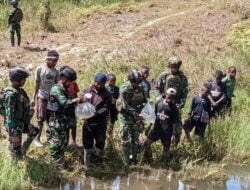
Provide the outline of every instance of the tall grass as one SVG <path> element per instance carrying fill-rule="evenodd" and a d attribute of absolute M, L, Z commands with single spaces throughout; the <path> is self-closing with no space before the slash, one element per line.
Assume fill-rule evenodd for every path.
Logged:
<path fill-rule="evenodd" d="M 94 12 L 103 10 L 108 9 L 108 10 L 124 8 L 125 10 L 133 3 L 143 1 L 141 0 L 50 0 L 50 5 L 52 12 L 52 18 L 51 16 L 52 23 L 55 27 L 57 31 L 76 31 L 76 29 L 84 20 L 89 15 Z M 25 31 L 30 32 L 36 32 L 42 28 L 39 24 L 39 14 L 40 6 L 42 1 L 27 0 L 23 0 L 19 3 L 24 13 L 24 17 L 23 26 Z M 11 8 L 11 6 L 7 4 L 0 4 L 0 30 L 4 31 L 7 27 L 7 23 L 8 13 Z"/>

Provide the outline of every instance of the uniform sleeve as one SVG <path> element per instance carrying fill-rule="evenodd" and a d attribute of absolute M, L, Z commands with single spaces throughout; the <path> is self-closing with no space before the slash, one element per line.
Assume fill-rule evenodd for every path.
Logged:
<path fill-rule="evenodd" d="M 70 99 L 69 99 L 65 96 L 63 92 L 59 87 L 55 86 L 53 87 L 52 87 L 51 91 L 51 95 L 55 97 L 57 100 L 60 106 L 64 107 L 62 108 L 67 108 L 73 103 L 75 103 Z"/>
<path fill-rule="evenodd" d="M 18 111 L 14 109 L 16 109 L 16 98 L 14 94 L 13 93 L 9 93 L 6 95 L 5 102 L 5 124 L 8 129 L 16 129 L 18 127 L 23 126 L 23 123 L 16 119 L 15 116 L 15 112 Z"/>
<path fill-rule="evenodd" d="M 185 105 L 188 93 L 188 81 L 186 76 L 184 76 L 183 79 L 183 86 L 182 93 L 181 97 L 180 102 L 183 106 Z"/>

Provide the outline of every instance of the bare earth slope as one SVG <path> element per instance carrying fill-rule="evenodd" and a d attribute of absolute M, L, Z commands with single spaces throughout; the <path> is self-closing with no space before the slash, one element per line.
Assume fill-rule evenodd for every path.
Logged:
<path fill-rule="evenodd" d="M 43 62 L 46 49 L 56 49 L 61 53 L 60 65 L 69 64 L 77 65 L 82 64 L 87 65 L 91 62 L 95 61 L 102 55 L 112 56 L 120 51 L 126 46 L 141 48 L 172 49 L 179 54 L 195 53 L 199 52 L 214 57 L 222 51 L 228 48 L 225 42 L 225 32 L 227 32 L 231 25 L 239 20 L 239 16 L 231 13 L 226 10 L 220 9 L 216 3 L 211 1 L 187 0 L 178 1 L 152 0 L 139 5 L 129 12 L 117 11 L 109 13 L 96 13 L 88 17 L 85 23 L 79 25 L 76 31 L 73 30 L 67 33 L 51 33 L 35 32 L 31 34 L 27 34 L 23 30 L 23 43 L 21 48 L 9 48 L 8 32 L 1 39 L 0 52 L 0 63 L 2 66 L 2 71 L 6 71 L 9 66 L 19 65 L 28 66 L 32 71 L 35 67 Z M 1 72 L 0 77 L 6 74 Z"/>

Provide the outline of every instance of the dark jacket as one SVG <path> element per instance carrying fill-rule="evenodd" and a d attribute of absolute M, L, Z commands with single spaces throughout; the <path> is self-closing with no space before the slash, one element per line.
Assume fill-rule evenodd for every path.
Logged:
<path fill-rule="evenodd" d="M 203 97 L 199 95 L 197 95 L 193 97 L 190 108 L 189 113 L 189 115 L 193 118 L 197 120 L 200 120 L 202 115 L 202 112 L 205 111 L 207 112 L 210 118 L 211 118 L 211 103 L 208 97 Z"/>
<path fill-rule="evenodd" d="M 89 87 L 91 88 L 86 89 L 83 91 L 83 95 L 87 93 L 93 94 L 92 95 L 90 102 L 95 107 L 96 111 L 96 115 L 93 117 L 87 120 L 87 123 L 90 124 L 94 124 L 105 123 L 107 122 L 109 118 L 109 114 L 111 105 L 111 95 L 107 89 L 105 88 L 100 91 L 97 91 L 94 86 Z"/>

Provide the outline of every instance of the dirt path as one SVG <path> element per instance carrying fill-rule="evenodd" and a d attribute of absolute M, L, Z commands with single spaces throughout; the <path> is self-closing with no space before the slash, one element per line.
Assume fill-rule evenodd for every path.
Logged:
<path fill-rule="evenodd" d="M 24 35 L 24 48 L 15 48 L 17 49 L 8 48 L 8 39 L 7 35 L 2 39 L 3 43 L 0 46 L 0 63 L 6 70 L 6 66 L 23 65 L 33 70 L 35 66 L 43 62 L 44 56 L 46 52 L 41 50 L 53 49 L 57 49 L 61 55 L 60 64 L 67 64 L 72 63 L 72 57 L 74 64 L 87 64 L 95 61 L 102 55 L 111 55 L 117 53 L 125 44 L 129 44 L 139 48 L 155 47 L 156 48 L 175 48 L 183 52 L 192 51 L 192 49 L 197 49 L 209 53 L 212 48 L 219 52 L 222 48 L 226 48 L 225 37 L 225 31 L 239 18 L 233 14 L 217 8 L 212 1 L 186 0 L 175 2 L 168 0 L 164 1 L 160 0 L 152 0 L 138 6 L 133 10 L 129 12 L 99 13 L 90 16 L 84 24 L 80 25 L 77 31 L 71 31 L 67 33 L 46 34 L 42 33 L 35 33 L 35 35 Z"/>

